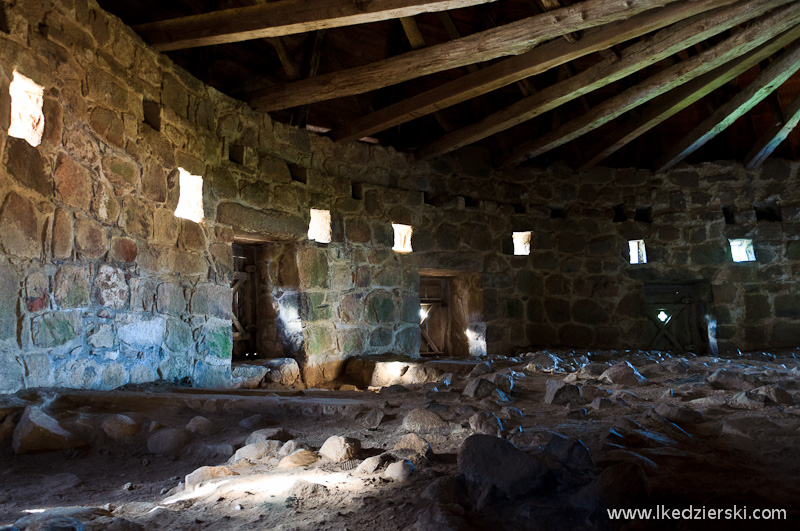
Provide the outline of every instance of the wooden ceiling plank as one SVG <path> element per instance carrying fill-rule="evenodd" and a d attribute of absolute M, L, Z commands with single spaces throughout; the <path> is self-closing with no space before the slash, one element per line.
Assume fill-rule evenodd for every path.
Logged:
<path fill-rule="evenodd" d="M 784 117 L 784 123 L 772 126 L 757 142 L 745 158 L 745 165 L 747 169 L 757 169 L 787 137 L 796 127 L 800 121 L 800 95 L 798 95 L 782 113 Z"/>
<path fill-rule="evenodd" d="M 609 25 L 586 33 L 578 43 L 572 44 L 560 40 L 544 44 L 525 54 L 506 59 L 474 73 L 444 84 L 399 103 L 354 120 L 332 131 L 331 135 L 337 141 L 351 141 L 395 126 L 503 87 L 558 66 L 565 63 L 662 28 L 695 15 L 723 6 L 733 4 L 737 0 L 699 0 L 688 4 L 675 4 L 637 16 L 625 21 Z"/>
<path fill-rule="evenodd" d="M 514 149 L 510 158 L 505 161 L 504 165 L 515 165 L 545 153 L 600 127 L 625 113 L 642 105 L 750 51 L 800 23 L 800 2 L 792 2 L 787 6 L 777 9 L 753 22 L 721 43 L 691 58 L 687 61 L 669 67 L 655 74 L 646 80 L 595 107 L 592 111 L 535 140 L 524 142 Z"/>
<path fill-rule="evenodd" d="M 796 27 L 745 55 L 710 72 L 675 90 L 668 93 L 653 101 L 638 118 L 628 120 L 623 126 L 608 135 L 602 144 L 594 149 L 580 168 L 581 172 L 590 169 L 609 156 L 645 133 L 668 119 L 749 70 L 757 64 L 800 38 L 800 27 Z"/>
<path fill-rule="evenodd" d="M 249 102 L 255 109 L 263 111 L 279 110 L 307 103 L 317 102 L 370 91 L 426 75 L 507 56 L 525 53 L 538 44 L 570 32 L 604 25 L 616 21 L 627 19 L 647 10 L 673 3 L 678 0 L 585 0 L 579 4 L 531 17 L 423 49 L 413 51 L 366 65 L 266 89 L 252 95 Z"/>
<path fill-rule="evenodd" d="M 660 161 L 658 165 L 658 171 L 665 171 L 673 167 L 725 129 L 739 118 L 747 113 L 800 69 L 800 43 L 796 43 L 784 52 L 764 70 L 743 90 L 727 103 L 721 107 L 711 116 L 699 124 L 695 129 L 674 145 Z"/>
<path fill-rule="evenodd" d="M 661 30 L 651 38 L 645 39 L 622 50 L 619 60 L 605 60 L 563 81 L 557 83 L 482 120 L 441 137 L 420 150 L 417 155 L 422 158 L 430 158 L 450 152 L 522 123 L 604 86 L 608 85 L 669 57 L 678 51 L 765 13 L 788 0 L 758 0 L 751 2 L 718 9 L 709 14 L 699 15 Z"/>
<path fill-rule="evenodd" d="M 215 44 L 222 44 L 262 38 L 275 37 L 309 32 L 317 30 L 368 23 L 417 15 L 421 13 L 457 9 L 497 1 L 493 0 L 372 0 L 367 3 L 350 0 L 283 0 L 282 1 L 222 10 L 201 14 L 136 25 L 132 28 L 158 51 L 169 51 Z"/>

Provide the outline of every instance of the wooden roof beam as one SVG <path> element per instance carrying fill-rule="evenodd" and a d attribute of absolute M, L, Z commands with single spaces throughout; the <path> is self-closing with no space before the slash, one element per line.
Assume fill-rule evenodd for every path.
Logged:
<path fill-rule="evenodd" d="M 800 94 L 782 112 L 784 119 L 783 123 L 773 125 L 756 143 L 746 157 L 745 162 L 746 169 L 757 169 L 787 137 L 796 127 L 800 121 Z"/>
<path fill-rule="evenodd" d="M 412 49 L 419 49 L 425 47 L 426 45 L 424 38 L 414 18 L 410 16 L 399 18 L 406 36 Z"/>
<path fill-rule="evenodd" d="M 248 6 L 142 24 L 133 27 L 151 46 L 160 51 L 166 51 L 302 33 L 318 30 L 373 22 L 416 15 L 422 13 L 456 9 L 493 2 L 498 0 L 371 0 L 367 2 L 350 0 L 284 0 L 277 2 Z"/>
<path fill-rule="evenodd" d="M 519 101 L 485 119 L 443 136 L 419 151 L 417 155 L 423 158 L 431 158 L 455 150 L 522 123 L 597 89 L 617 81 L 673 55 L 677 52 L 742 23 L 762 15 L 770 10 L 792 0 L 757 0 L 718 9 L 708 14 L 700 15 L 661 30 L 657 34 L 624 49 L 619 60 L 605 60 L 580 73 Z"/>
<path fill-rule="evenodd" d="M 768 15 L 761 17 L 719 44 L 683 62 L 664 69 L 642 82 L 607 100 L 594 108 L 590 112 L 535 140 L 524 142 L 514 149 L 511 157 L 504 161 L 505 166 L 518 164 L 545 153 L 600 127 L 625 113 L 642 105 L 750 51 L 800 23 L 800 2 L 793 2 L 786 6 L 773 11 Z"/>
<path fill-rule="evenodd" d="M 665 171 L 673 167 L 725 129 L 739 118 L 748 112 L 782 84 L 800 68 L 800 43 L 795 43 L 766 68 L 743 90 L 727 103 L 721 107 L 711 116 L 702 122 L 691 132 L 673 146 L 670 150 L 658 163 L 658 171 Z"/>
<path fill-rule="evenodd" d="M 528 0 L 532 8 L 546 12 L 563 7 L 561 0 Z M 573 44 L 579 40 L 579 36 L 574 34 L 566 34 L 561 37 L 568 42 Z"/>
<path fill-rule="evenodd" d="M 689 106 L 748 71 L 759 63 L 800 38 L 800 27 L 796 27 L 753 51 L 702 76 L 691 82 L 654 100 L 639 117 L 629 120 L 622 126 L 605 137 L 604 142 L 587 157 L 580 170 L 588 170 L 621 148 Z"/>
<path fill-rule="evenodd" d="M 570 32 L 594 27 L 629 18 L 644 11 L 676 2 L 678 0 L 585 0 L 578 4 L 524 19 L 464 37 L 460 39 L 413 51 L 370 64 L 262 90 L 251 95 L 250 104 L 259 111 L 270 111 L 367 92 L 433 73 L 507 56 L 522 54 L 542 42 Z"/>
<path fill-rule="evenodd" d="M 332 131 L 331 135 L 337 141 L 351 141 L 373 133 L 379 132 L 514 83 L 589 54 L 607 49 L 615 45 L 665 27 L 674 23 L 721 6 L 733 4 L 737 0 L 698 0 L 694 2 L 675 4 L 641 14 L 624 21 L 607 25 L 585 33 L 579 42 L 572 44 L 562 40 L 546 43 L 524 54 L 501 61 L 474 73 L 444 84 L 398 103 L 352 121 Z"/>

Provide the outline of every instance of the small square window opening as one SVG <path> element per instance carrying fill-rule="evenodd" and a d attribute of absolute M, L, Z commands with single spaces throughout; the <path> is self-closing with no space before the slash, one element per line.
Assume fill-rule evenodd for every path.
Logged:
<path fill-rule="evenodd" d="M 310 209 L 310 220 L 308 232 L 308 239 L 321 243 L 330 243 L 332 240 L 331 215 L 330 210 Z"/>
<path fill-rule="evenodd" d="M 183 168 L 179 168 L 179 199 L 177 207 L 174 213 L 176 217 L 187 219 L 199 223 L 203 220 L 204 216 L 203 197 L 203 178 L 200 176 L 192 175 Z"/>
<path fill-rule="evenodd" d="M 629 258 L 630 264 L 642 264 L 647 263 L 646 249 L 644 240 L 629 240 Z"/>
<path fill-rule="evenodd" d="M 754 251 L 752 239 L 729 239 L 732 258 L 734 262 L 741 262 L 756 261 L 755 253 Z"/>
<path fill-rule="evenodd" d="M 8 131 L 9 136 L 26 140 L 33 148 L 40 144 L 44 130 L 43 99 L 44 88 L 29 78 L 14 70 L 12 81 L 9 86 L 9 91 L 11 98 L 11 108 L 10 125 Z"/>
<path fill-rule="evenodd" d="M 392 226 L 394 230 L 394 245 L 392 249 L 397 252 L 404 253 L 408 253 L 412 252 L 412 245 L 411 240 L 413 232 L 412 226 L 392 223 Z"/>
<path fill-rule="evenodd" d="M 532 232 L 529 231 L 525 232 L 513 232 L 512 236 L 514 248 L 514 255 L 523 256 L 530 255 Z"/>

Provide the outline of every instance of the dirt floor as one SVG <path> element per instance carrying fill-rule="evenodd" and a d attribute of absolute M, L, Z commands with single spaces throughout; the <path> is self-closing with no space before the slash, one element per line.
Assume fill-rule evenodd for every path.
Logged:
<path fill-rule="evenodd" d="M 291 392 L 248 390 L 214 392 L 157 385 L 133 387 L 107 392 L 55 389 L 28 391 L 0 399 L 0 524 L 15 524 L 21 531 L 42 529 L 59 520 L 89 529 L 275 529 L 354 530 L 397 529 L 796 529 L 800 520 L 800 409 L 800 365 L 793 352 L 748 354 L 736 359 L 685 356 L 677 359 L 657 352 L 582 352 L 549 350 L 465 364 L 422 365 L 413 383 L 359 391 L 310 390 Z M 706 519 L 610 520 L 606 508 L 654 508 L 658 506 L 706 515 Z M 785 519 L 747 520 L 756 509 L 785 509 Z M 735 520 L 708 519 L 710 509 L 730 510 Z M 72 448 L 14 453 L 49 446 Z M 57 421 L 55 427 L 35 416 L 35 412 Z"/>

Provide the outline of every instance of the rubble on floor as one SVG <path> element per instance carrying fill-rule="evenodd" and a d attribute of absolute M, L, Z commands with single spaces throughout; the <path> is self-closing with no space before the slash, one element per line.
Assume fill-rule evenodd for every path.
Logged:
<path fill-rule="evenodd" d="M 787 509 L 788 522 L 800 516 L 800 466 L 794 457 L 800 441 L 800 364 L 793 353 L 755 353 L 731 359 L 637 351 L 539 351 L 512 357 L 463 362 L 354 362 L 341 388 L 367 391 L 241 389 L 229 392 L 142 386 L 109 392 L 53 390 L 26 391 L 0 398 L 0 521 L 21 531 L 41 529 L 406 529 L 410 530 L 646 528 L 642 521 L 611 522 L 605 509 L 665 506 L 672 508 L 742 506 Z M 673 522 L 646 522 L 647 529 L 672 529 Z"/>

